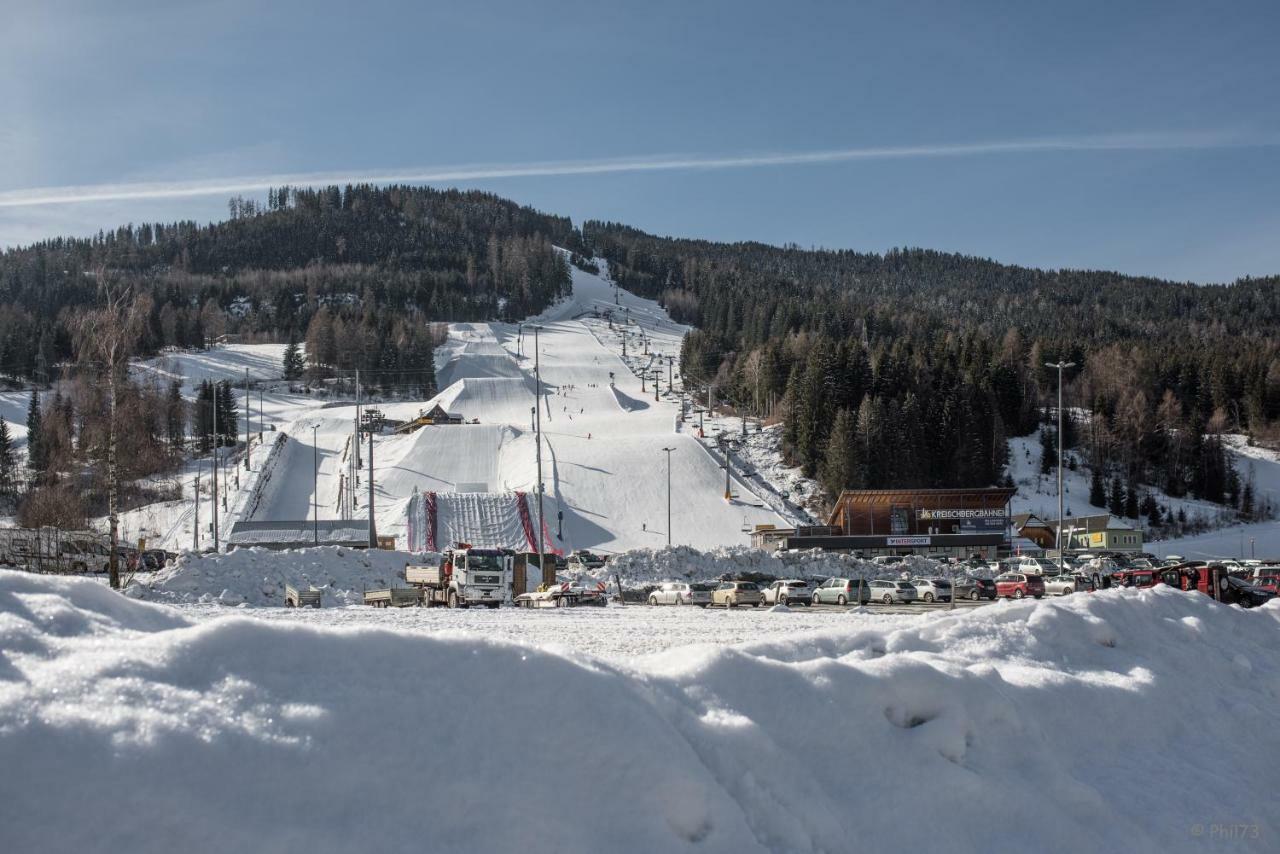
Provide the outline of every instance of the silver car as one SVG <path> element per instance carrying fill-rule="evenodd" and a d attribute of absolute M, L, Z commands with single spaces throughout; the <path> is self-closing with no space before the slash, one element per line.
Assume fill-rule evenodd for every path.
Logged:
<path fill-rule="evenodd" d="M 1044 577 L 1045 595 L 1067 595 L 1082 589 L 1078 578 L 1069 574 Z"/>
<path fill-rule="evenodd" d="M 669 582 L 661 585 L 650 593 L 648 601 L 650 605 L 697 605 L 705 608 L 711 604 L 711 593 L 714 585 L 683 582 Z"/>
<path fill-rule="evenodd" d="M 908 582 L 879 579 L 869 581 L 870 595 L 871 601 L 879 601 L 885 604 L 900 603 L 907 603 L 915 601 L 917 597 L 917 592 L 914 586 Z"/>
<path fill-rule="evenodd" d="M 802 580 L 792 579 L 775 581 L 763 590 L 764 603 L 768 605 L 791 605 L 798 604 L 809 605 L 812 591 L 808 583 Z"/>
<path fill-rule="evenodd" d="M 946 579 L 912 578 L 911 585 L 915 588 L 918 595 L 924 601 L 930 603 L 937 601 L 942 602 L 950 602 L 952 597 L 952 583 Z"/>

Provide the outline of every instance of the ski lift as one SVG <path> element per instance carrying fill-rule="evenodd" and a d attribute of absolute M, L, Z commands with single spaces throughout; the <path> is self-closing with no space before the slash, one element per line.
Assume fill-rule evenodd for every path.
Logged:
<path fill-rule="evenodd" d="M 744 533 L 748 533 L 751 531 L 751 527 L 747 524 L 746 516 L 744 513 L 743 520 L 741 531 Z"/>

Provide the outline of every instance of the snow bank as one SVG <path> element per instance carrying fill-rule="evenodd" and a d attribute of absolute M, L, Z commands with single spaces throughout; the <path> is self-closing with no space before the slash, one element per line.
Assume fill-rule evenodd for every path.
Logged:
<path fill-rule="evenodd" d="M 183 554 L 175 564 L 157 573 L 149 581 L 131 585 L 125 593 L 133 598 L 173 603 L 219 603 L 228 605 L 283 606 L 286 583 L 298 588 L 310 586 L 322 589 L 324 606 L 361 603 L 363 590 L 403 585 L 403 570 L 406 563 L 428 562 L 440 559 L 438 554 L 412 554 L 396 551 L 321 547 L 293 550 L 275 551 L 258 548 L 238 549 L 228 553 Z"/>
<path fill-rule="evenodd" d="M 1230 851 L 1274 851 L 1280 746 L 1279 605 L 1245 612 L 1164 587 L 1013 604 L 907 619 L 849 617 L 846 628 L 735 647 L 703 645 L 672 650 L 623 666 L 455 632 L 431 635 L 276 624 L 235 614 L 194 625 L 166 608 L 116 597 L 97 582 L 0 571 L 0 768 L 0 803 L 13 819 L 0 822 L 0 851 L 348 852 L 354 850 L 712 852 L 792 851 L 1157 852 L 1205 850 L 1213 826 L 1242 825 Z"/>
<path fill-rule="evenodd" d="M 584 574 L 595 581 L 611 580 L 614 573 L 618 573 L 626 586 L 639 586 L 676 579 L 711 580 L 726 574 L 760 573 L 782 578 L 822 579 L 842 575 L 866 578 L 899 578 L 904 570 L 911 575 L 951 577 L 964 572 L 946 564 L 916 556 L 909 556 L 901 563 L 886 566 L 845 554 L 836 554 L 815 550 L 777 554 L 747 547 L 729 547 L 702 551 L 686 546 L 673 546 L 659 549 L 637 549 L 618 554 L 604 568 Z M 989 576 L 989 572 L 982 570 L 978 574 Z"/>

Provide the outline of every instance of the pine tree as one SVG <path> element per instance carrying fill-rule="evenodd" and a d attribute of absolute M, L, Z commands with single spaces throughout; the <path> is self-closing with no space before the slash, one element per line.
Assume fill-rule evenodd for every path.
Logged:
<path fill-rule="evenodd" d="M 1107 502 L 1104 482 L 1101 469 L 1101 466 L 1095 465 L 1092 470 L 1089 498 L 1089 503 L 1095 507 L 1104 508 L 1107 506 Z"/>
<path fill-rule="evenodd" d="M 15 497 L 17 485 L 16 466 L 11 437 L 7 422 L 0 418 L 0 499 L 7 504 Z"/>
<path fill-rule="evenodd" d="M 1139 503 L 1136 484 L 1130 479 L 1126 489 L 1126 495 L 1124 505 L 1124 514 L 1126 518 L 1133 519 L 1137 519 L 1139 515 Z"/>
<path fill-rule="evenodd" d="M 304 368 L 304 361 L 295 335 L 291 332 L 288 344 L 285 350 L 283 360 L 283 373 L 284 379 L 291 381 L 301 378 Z"/>
<path fill-rule="evenodd" d="M 193 422 L 192 431 L 197 438 L 197 449 L 202 454 L 208 454 L 213 446 L 213 402 L 214 396 L 213 387 L 210 381 L 204 379 L 199 386 L 196 401 L 192 415 Z"/>
<path fill-rule="evenodd" d="M 1107 506 L 1111 514 L 1116 517 L 1123 517 L 1125 508 L 1125 490 L 1118 473 L 1112 477 Z"/>
<path fill-rule="evenodd" d="M 1056 468 L 1057 458 L 1057 449 L 1053 431 L 1047 423 L 1040 426 L 1040 475 L 1047 475 Z"/>
<path fill-rule="evenodd" d="M 42 415 L 38 391 L 32 390 L 27 417 L 28 441 L 28 466 L 34 476 L 38 477 L 45 472 L 47 461 L 42 426 Z"/>
<path fill-rule="evenodd" d="M 1254 506 L 1255 500 L 1253 478 L 1251 477 L 1245 481 L 1241 492 L 1240 507 L 1240 514 L 1243 520 L 1249 521 L 1253 519 L 1254 515 Z"/>
<path fill-rule="evenodd" d="M 853 484 L 854 464 L 853 454 L 856 435 L 854 416 L 848 409 L 840 409 L 833 423 L 820 473 L 823 484 L 834 501 L 839 496 L 841 491 Z"/>
<path fill-rule="evenodd" d="M 238 412 L 233 391 L 229 380 L 218 383 L 216 393 L 217 397 L 218 419 L 217 430 L 222 444 L 228 446 L 235 446 L 238 436 Z"/>
<path fill-rule="evenodd" d="M 165 422 L 167 439 L 171 450 L 176 453 L 182 453 L 185 443 L 186 404 L 181 395 L 181 381 L 176 379 L 170 384 L 165 405 Z"/>

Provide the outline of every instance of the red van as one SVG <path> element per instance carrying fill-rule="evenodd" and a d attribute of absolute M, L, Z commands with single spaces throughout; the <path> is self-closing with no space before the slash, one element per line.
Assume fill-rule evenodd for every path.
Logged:
<path fill-rule="evenodd" d="M 1042 576 L 1017 572 L 1011 572 L 1000 575 L 995 579 L 997 596 L 1016 599 L 1021 599 L 1027 596 L 1032 596 L 1038 600 L 1045 595 L 1045 584 Z"/>

